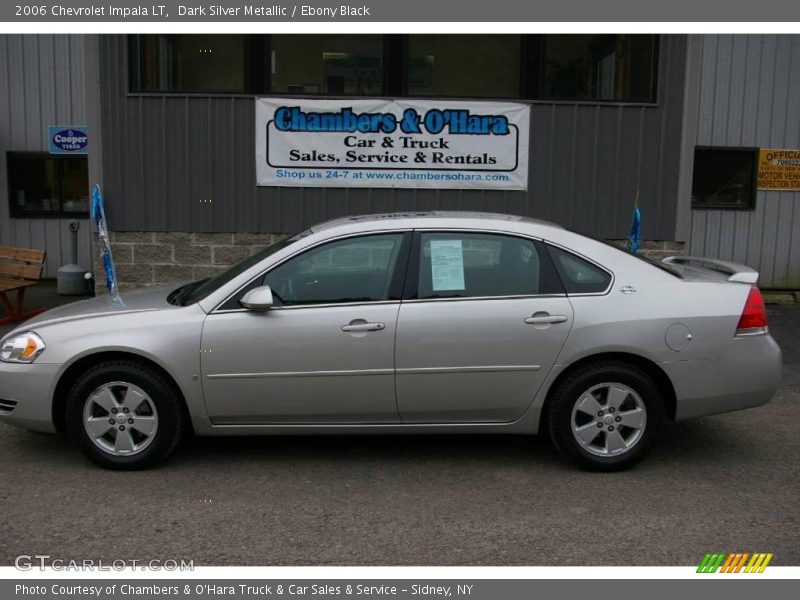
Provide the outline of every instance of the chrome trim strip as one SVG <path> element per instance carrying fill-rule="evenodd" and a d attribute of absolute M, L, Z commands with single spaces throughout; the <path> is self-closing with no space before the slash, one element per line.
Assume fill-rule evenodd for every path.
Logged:
<path fill-rule="evenodd" d="M 245 373 L 229 373 L 211 374 L 205 375 L 209 379 L 235 379 L 258 378 L 302 377 L 320 377 L 343 376 L 368 375 L 379 375 L 394 374 L 394 369 L 364 369 L 362 370 L 345 370 L 323 371 L 305 371 L 283 372 Z"/>
<path fill-rule="evenodd" d="M 494 372 L 523 371 L 537 371 L 541 368 L 540 365 L 482 365 L 480 366 L 445 367 L 409 368 L 400 368 L 396 370 L 398 375 L 407 374 L 430 374 L 453 373 L 471 373 Z"/>
<path fill-rule="evenodd" d="M 263 313 L 279 311 L 305 309 L 324 308 L 354 306 L 364 306 L 401 304 L 401 300 L 386 300 L 382 301 L 365 301 L 336 303 L 314 304 L 308 304 L 289 306 L 279 306 L 273 307 Z M 254 312 L 247 309 L 241 308 L 239 309 L 216 310 L 213 314 L 226 314 L 246 312 Z"/>
<path fill-rule="evenodd" d="M 525 299 L 556 298 L 562 298 L 567 297 L 567 294 L 560 293 L 560 294 L 523 295 L 487 296 L 466 296 L 438 298 L 418 298 L 403 300 L 402 303 L 416 303 L 439 302 L 468 301 L 481 301 L 502 300 Z"/>
<path fill-rule="evenodd" d="M 502 235 L 535 241 L 546 242 L 544 238 L 529 234 L 506 229 L 501 229 L 493 228 L 489 229 L 480 227 L 450 227 L 439 225 L 416 226 L 413 231 L 423 233 L 469 233 L 495 235 Z"/>
<path fill-rule="evenodd" d="M 236 379 L 259 378 L 302 377 L 362 376 L 394 374 L 424 374 L 457 373 L 501 372 L 516 371 L 539 371 L 541 365 L 480 365 L 478 366 L 432 367 L 414 368 L 386 369 L 337 370 L 325 371 L 302 371 L 280 372 L 246 373 L 222 373 L 205 375 L 209 379 Z"/>
<path fill-rule="evenodd" d="M 481 429 L 495 427 L 504 429 L 519 423 L 519 419 L 512 421 L 446 422 L 442 423 L 434 422 L 417 422 L 405 423 L 401 421 L 383 422 L 350 423 L 306 422 L 264 422 L 260 423 L 221 421 L 211 421 L 211 429 L 233 431 L 237 430 L 250 432 L 261 430 L 273 433 L 283 430 L 292 432 L 309 433 L 328 430 L 361 431 L 382 431 L 390 430 L 406 432 L 417 430 L 436 433 L 443 428 L 452 428 L 469 430 L 471 428 Z"/>
<path fill-rule="evenodd" d="M 525 299 L 556 298 L 564 298 L 568 295 L 561 293 L 559 294 L 525 295 L 490 296 L 469 296 L 459 297 L 437 298 L 410 299 L 404 300 L 372 301 L 344 303 L 309 304 L 292 306 L 280 306 L 271 308 L 266 312 L 305 309 L 340 307 L 347 306 L 385 305 L 412 303 L 446 302 L 461 301 L 481 301 L 502 300 Z M 240 313 L 245 312 L 253 312 L 246 309 L 242 308 L 240 309 L 217 310 L 212 314 L 219 314 L 219 315 Z"/>
<path fill-rule="evenodd" d="M 767 325 L 763 327 L 757 327 L 742 329 L 738 329 L 735 335 L 735 338 L 739 338 L 755 336 L 769 334 L 769 329 Z"/>

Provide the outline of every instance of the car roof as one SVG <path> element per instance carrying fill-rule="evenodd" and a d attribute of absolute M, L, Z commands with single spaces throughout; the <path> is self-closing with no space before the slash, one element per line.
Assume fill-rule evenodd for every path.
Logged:
<path fill-rule="evenodd" d="M 488 212 L 468 211 L 408 211 L 350 216 L 337 218 L 314 225 L 307 230 L 307 234 L 320 232 L 348 225 L 366 224 L 375 222 L 391 220 L 412 222 L 403 224 L 408 226 L 425 225 L 425 220 L 453 220 L 482 222 L 497 221 L 534 224 L 541 226 L 563 229 L 560 225 L 546 221 L 524 216 Z M 414 223 L 418 221 L 424 221 L 421 223 Z"/>

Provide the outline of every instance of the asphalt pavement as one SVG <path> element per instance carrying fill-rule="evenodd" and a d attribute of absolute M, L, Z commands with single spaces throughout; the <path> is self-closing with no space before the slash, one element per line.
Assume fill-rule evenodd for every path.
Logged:
<path fill-rule="evenodd" d="M 12 564 L 19 554 L 46 554 L 66 560 L 191 559 L 202 565 L 697 565 L 707 551 L 774 552 L 774 565 L 800 565 L 800 306 L 781 306 L 769 308 L 770 328 L 784 351 L 785 369 L 782 389 L 771 403 L 758 409 L 667 425 L 656 450 L 635 469 L 622 473 L 598 474 L 578 471 L 561 459 L 545 437 L 483 436 L 406 436 L 195 438 L 186 441 L 162 467 L 144 472 L 110 472 L 91 465 L 63 436 L 31 434 L 0 424 L 0 564 Z"/>

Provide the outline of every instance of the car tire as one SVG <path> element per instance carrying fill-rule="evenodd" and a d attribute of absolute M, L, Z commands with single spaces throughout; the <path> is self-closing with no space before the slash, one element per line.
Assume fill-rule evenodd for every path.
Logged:
<path fill-rule="evenodd" d="M 665 413 L 663 395 L 651 377 L 638 367 L 624 362 L 605 361 L 586 364 L 557 384 L 551 395 L 546 416 L 548 430 L 554 444 L 561 454 L 581 468 L 594 471 L 620 471 L 636 465 L 651 450 L 663 422 Z"/>
<path fill-rule="evenodd" d="M 122 360 L 104 362 L 94 366 L 81 375 L 73 385 L 67 397 L 65 421 L 69 435 L 78 445 L 85 456 L 102 467 L 119 470 L 132 470 L 149 468 L 166 458 L 175 449 L 186 429 L 186 415 L 182 398 L 174 383 L 161 373 L 151 367 L 135 361 Z"/>

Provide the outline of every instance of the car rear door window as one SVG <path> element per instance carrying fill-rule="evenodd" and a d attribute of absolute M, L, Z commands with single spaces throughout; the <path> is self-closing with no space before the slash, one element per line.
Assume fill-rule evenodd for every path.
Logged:
<path fill-rule="evenodd" d="M 268 273 L 262 283 L 270 286 L 277 305 L 288 306 L 356 302 L 381 301 L 390 299 L 393 277 L 403 241 L 403 233 L 395 233 L 342 239 L 313 248 L 296 257 L 289 259 Z"/>
<path fill-rule="evenodd" d="M 611 275 L 603 269 L 576 255 L 551 245 L 547 247 L 567 294 L 601 293 L 607 290 L 611 282 Z"/>
<path fill-rule="evenodd" d="M 549 265 L 542 262 L 537 247 L 533 240 L 505 235 L 455 232 L 421 233 L 419 252 L 419 268 L 416 297 L 420 299 L 533 295 L 556 292 L 552 288 L 551 278 L 547 274 Z"/>

